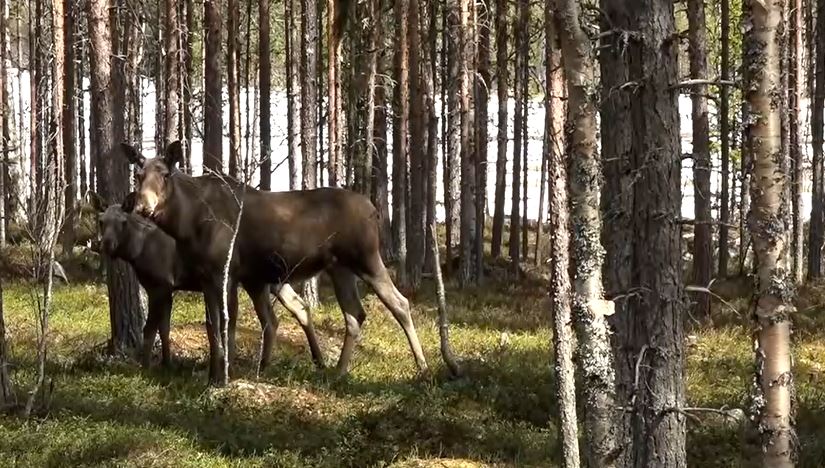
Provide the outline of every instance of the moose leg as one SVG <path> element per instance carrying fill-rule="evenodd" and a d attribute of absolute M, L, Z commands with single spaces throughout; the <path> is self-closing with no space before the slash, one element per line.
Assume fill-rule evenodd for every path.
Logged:
<path fill-rule="evenodd" d="M 330 272 L 335 291 L 336 297 L 344 315 L 346 330 L 343 344 L 336 371 L 341 375 L 347 375 L 349 365 L 354 349 L 355 342 L 360 334 L 361 326 L 365 318 L 365 313 L 363 309 L 357 289 L 356 276 L 348 270 L 340 268 L 333 268 Z"/>
<path fill-rule="evenodd" d="M 170 340 L 170 326 L 172 302 L 172 296 L 171 291 L 163 304 L 163 312 L 160 319 L 159 328 L 161 340 L 162 365 L 165 367 L 169 367 L 171 363 Z"/>
<path fill-rule="evenodd" d="M 394 285 L 377 252 L 368 264 L 370 273 L 362 274 L 362 279 L 369 284 L 384 304 L 390 311 L 403 330 L 407 338 L 418 367 L 421 372 L 425 372 L 428 367 L 412 320 L 409 302 Z"/>
<path fill-rule="evenodd" d="M 210 350 L 209 363 L 209 384 L 213 386 L 220 387 L 226 385 L 228 378 L 224 365 L 225 351 L 222 341 L 222 332 L 227 324 L 223 317 L 221 290 L 220 281 L 214 281 L 206 284 L 204 288 L 204 298 L 206 306 L 206 326 Z"/>
<path fill-rule="evenodd" d="M 274 341 L 278 326 L 278 321 L 276 316 L 274 315 L 270 301 L 268 284 L 252 284 L 245 287 L 253 303 L 254 308 L 261 325 L 263 335 L 262 340 L 263 341 L 259 366 L 259 370 L 263 370 L 269 364 Z"/>
<path fill-rule="evenodd" d="M 277 290 L 276 294 L 279 301 L 293 316 L 302 328 L 306 336 L 310 350 L 312 358 L 318 368 L 321 369 L 325 368 L 324 358 L 319 345 L 309 307 L 287 282 L 278 287 L 273 286 L 273 290 Z"/>
<path fill-rule="evenodd" d="M 154 341 L 163 312 L 161 302 L 158 296 L 162 296 L 162 294 L 149 294 L 148 312 L 146 321 L 143 330 L 143 344 L 140 358 L 142 367 L 149 367 L 151 360 Z"/>

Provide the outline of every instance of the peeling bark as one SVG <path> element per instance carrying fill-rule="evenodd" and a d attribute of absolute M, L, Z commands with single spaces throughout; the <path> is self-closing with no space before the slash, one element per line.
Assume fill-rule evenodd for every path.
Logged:
<path fill-rule="evenodd" d="M 748 121 L 750 141 L 747 150 L 753 157 L 751 187 L 752 205 L 748 225 L 753 241 L 756 264 L 756 295 L 753 305 L 756 362 L 751 410 L 756 422 L 761 445 L 760 456 L 763 467 L 792 467 L 796 458 L 797 447 L 792 402 L 794 383 L 791 364 L 790 335 L 790 316 L 796 310 L 793 304 L 794 288 L 789 269 L 788 208 L 786 193 L 788 183 L 781 138 L 782 106 L 781 52 L 783 24 L 783 0 L 770 0 L 763 2 L 751 0 L 744 5 L 745 39 L 743 46 L 745 65 L 745 98 L 752 116 Z"/>

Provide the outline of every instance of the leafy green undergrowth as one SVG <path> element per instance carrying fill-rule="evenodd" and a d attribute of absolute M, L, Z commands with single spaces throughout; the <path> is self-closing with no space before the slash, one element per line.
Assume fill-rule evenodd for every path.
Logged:
<path fill-rule="evenodd" d="M 310 361 L 305 338 L 294 320 L 279 307 L 278 344 L 270 367 L 255 375 L 260 328 L 248 300 L 242 293 L 238 333 L 239 352 L 229 387 L 212 391 L 206 388 L 206 341 L 200 296 L 180 293 L 175 300 L 172 333 L 174 360 L 172 368 L 141 369 L 133 359 L 108 357 L 103 352 L 109 329 L 105 286 L 93 284 L 58 285 L 51 319 L 48 406 L 31 419 L 0 415 L 0 458 L 5 466 L 151 466 L 246 467 L 269 466 L 558 466 L 558 450 L 551 359 L 549 319 L 542 286 L 491 285 L 462 293 L 449 288 L 453 346 L 466 365 L 467 378 L 448 380 L 439 357 L 434 294 L 427 287 L 412 299 L 416 325 L 433 372 L 429 378 L 418 379 L 409 348 L 400 327 L 371 293 L 363 299 L 368 316 L 348 379 L 337 378 L 332 370 L 317 370 Z M 744 408 L 753 363 L 746 312 L 740 311 L 716 325 L 694 326 L 689 333 L 686 389 L 691 407 Z M 801 466 L 816 466 L 825 454 L 825 389 L 822 371 L 825 361 L 825 338 L 817 325 L 819 310 L 814 303 L 799 313 L 813 326 L 799 331 L 795 351 L 799 402 L 797 418 L 802 452 Z M 31 287 L 20 283 L 6 284 L 5 304 L 18 398 L 23 400 L 34 377 L 36 340 Z M 699 413 L 688 419 L 689 466 L 730 466 L 739 464 L 741 438 L 739 424 L 713 413 Z M 322 290 L 324 305 L 313 315 L 330 368 L 335 364 L 343 335 L 343 320 L 328 288 Z"/>

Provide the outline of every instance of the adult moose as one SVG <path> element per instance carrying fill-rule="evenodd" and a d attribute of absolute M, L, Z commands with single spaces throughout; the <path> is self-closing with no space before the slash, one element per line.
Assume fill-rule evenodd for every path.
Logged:
<path fill-rule="evenodd" d="M 103 252 L 111 257 L 122 259 L 132 266 L 140 283 L 148 293 L 149 309 L 143 332 L 142 365 L 148 366 L 155 337 L 159 330 L 161 341 L 162 362 L 164 366 L 170 363 L 170 343 L 169 336 L 173 291 L 202 291 L 195 269 L 183 258 L 176 245 L 176 241 L 147 219 L 131 213 L 135 200 L 135 192 L 129 194 L 123 204 L 104 207 L 103 201 L 93 192 L 88 193 L 90 205 L 98 212 L 99 231 Z M 306 335 L 312 357 L 318 367 L 323 367 L 323 358 L 308 308 L 288 283 L 279 286 L 271 286 L 271 291 L 296 319 Z M 273 325 L 278 323 L 270 308 L 256 302 L 256 313 L 264 331 L 260 368 L 267 367 L 275 338 Z M 234 325 L 237 315 L 237 304 L 234 300 L 229 306 L 230 322 Z M 230 358 L 234 353 L 234 326 L 230 326 Z"/>
<path fill-rule="evenodd" d="M 356 282 L 358 277 L 370 285 L 404 330 L 419 370 L 425 372 L 427 366 L 412 319 L 408 301 L 395 287 L 380 257 L 376 209 L 366 197 L 347 190 L 332 188 L 284 192 L 263 192 L 224 176 L 213 174 L 193 178 L 175 169 L 182 156 L 181 144 L 178 140 L 167 147 L 163 156 L 146 160 L 132 145 L 122 144 L 125 156 L 139 168 L 136 211 L 149 218 L 174 238 L 186 259 L 196 265 L 203 284 L 210 348 L 210 383 L 220 385 L 227 381 L 222 364 L 224 353 L 219 334 L 224 326 L 221 314 L 223 278 L 235 225 L 240 215 L 240 221 L 229 266 L 229 296 L 235 296 L 237 281 L 250 285 L 305 280 L 323 271 L 328 272 L 345 319 L 346 331 L 337 369 L 342 375 L 347 373 L 355 342 L 365 317 Z"/>

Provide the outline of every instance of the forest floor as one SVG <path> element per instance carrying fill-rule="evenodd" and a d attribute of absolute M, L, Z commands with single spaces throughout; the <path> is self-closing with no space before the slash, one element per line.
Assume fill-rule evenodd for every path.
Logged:
<path fill-rule="evenodd" d="M 412 300 L 415 321 L 434 375 L 428 380 L 417 380 L 414 363 L 400 328 L 370 291 L 364 301 L 368 316 L 348 379 L 313 368 L 301 329 L 281 307 L 276 311 L 281 320 L 273 364 L 259 376 L 254 375 L 260 328 L 247 298 L 242 295 L 238 334 L 239 354 L 232 384 L 221 390 L 206 390 L 206 346 L 201 298 L 193 294 L 178 294 L 173 311 L 173 369 L 141 369 L 133 359 L 107 357 L 102 351 L 110 331 L 105 284 L 57 285 L 49 337 L 48 406 L 30 419 L 0 415 L 0 456 L 3 466 L 35 467 L 60 466 L 244 466 L 394 466 L 398 467 L 557 466 L 558 454 L 548 309 L 543 282 L 529 280 L 514 286 L 492 280 L 482 288 L 463 291 L 448 287 L 454 349 L 466 366 L 467 376 L 459 380 L 447 379 L 439 354 L 434 291 L 430 282 Z M 686 390 L 690 407 L 745 408 L 753 367 L 749 320 L 744 299 L 728 305 L 715 304 L 713 323 L 691 323 L 688 328 Z M 825 284 L 802 289 L 794 336 L 801 466 L 821 466 L 825 450 Z M 34 379 L 36 338 L 31 286 L 20 282 L 5 283 L 5 309 L 18 400 L 24 401 Z M 689 466 L 738 466 L 741 455 L 741 425 L 715 413 L 698 413 L 687 418 Z M 335 363 L 343 334 L 343 320 L 328 288 L 322 288 L 324 305 L 313 314 L 330 367 Z"/>

